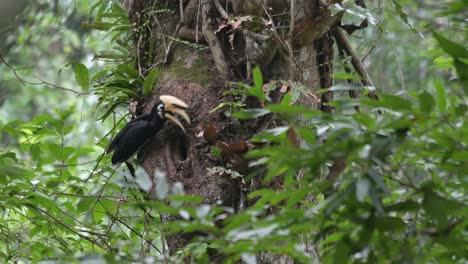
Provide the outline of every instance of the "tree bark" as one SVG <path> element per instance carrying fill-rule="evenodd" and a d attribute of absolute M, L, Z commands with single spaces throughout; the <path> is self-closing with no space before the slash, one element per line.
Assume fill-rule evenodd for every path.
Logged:
<path fill-rule="evenodd" d="M 250 122 L 241 129 L 220 111 L 211 112 L 223 99 L 221 94 L 229 88 L 226 84 L 232 82 L 250 82 L 250 72 L 255 65 L 260 65 L 265 83 L 276 81 L 280 84 L 272 99 L 279 100 L 281 83 L 300 83 L 305 89 L 298 102 L 301 106 L 332 111 L 329 107 L 323 106 L 314 91 L 331 86 L 332 58 L 333 43 L 328 32 L 339 21 L 341 14 L 331 15 L 323 1 L 313 0 L 163 0 L 156 1 L 134 0 L 123 0 L 131 21 L 139 28 L 133 39 L 137 52 L 137 67 L 144 76 L 154 67 L 161 67 L 161 72 L 158 85 L 150 96 L 138 102 L 140 111 L 149 111 L 162 93 L 176 96 L 191 105 L 189 114 L 194 123 L 184 133 L 174 126 L 168 125 L 143 149 L 141 163 L 151 176 L 156 169 L 164 171 L 170 184 L 181 181 L 187 193 L 203 196 L 205 203 L 214 204 L 220 201 L 225 205 L 240 211 L 241 191 L 238 182 L 225 176 L 214 173 L 208 173 L 208 169 L 219 164 L 209 151 L 211 145 L 247 141 L 251 135 L 269 126 L 264 122 Z M 233 16 L 241 17 L 256 16 L 263 18 L 262 31 L 250 32 L 247 20 L 238 25 L 227 24 L 227 18 Z M 190 237 L 182 235 L 166 238 L 169 249 L 172 253 L 185 244 Z M 276 258 L 266 253 L 259 256 L 259 263 L 291 263 L 290 259 L 283 257 Z M 201 136 L 208 128 L 215 129 L 220 136 L 212 141 Z M 247 99 L 248 107 L 260 107 L 261 103 L 254 99 Z M 326 93 L 321 99 L 328 102 L 332 99 L 332 93 Z M 149 20 L 152 28 L 138 26 Z M 172 12 L 151 12 L 157 10 L 171 10 Z M 237 166 L 238 170 L 245 170 L 247 166 Z M 232 164 L 237 159 L 231 159 Z"/>

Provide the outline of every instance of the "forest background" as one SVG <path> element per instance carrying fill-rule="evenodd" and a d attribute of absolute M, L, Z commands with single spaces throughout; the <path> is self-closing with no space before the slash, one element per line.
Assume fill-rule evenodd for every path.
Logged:
<path fill-rule="evenodd" d="M 240 261 L 251 263 L 280 258 L 301 263 L 384 263 L 388 260 L 405 263 L 465 263 L 467 259 L 468 128 L 467 123 L 468 60 L 466 20 L 468 7 L 467 1 L 368 1 L 367 8 L 362 8 L 357 1 L 344 1 L 329 8 L 336 14 L 344 10 L 342 21 L 360 28 L 347 38 L 372 81 L 373 86 L 361 84 L 362 77 L 350 64 L 350 58 L 334 54 L 333 86 L 315 92 L 315 97 L 332 90 L 335 99 L 327 105 L 333 108 L 333 113 L 295 106 L 295 98 L 303 95 L 303 87 L 290 83 L 283 99 L 276 102 L 267 101 L 271 80 L 263 80 L 261 68 L 249 68 L 252 78 L 236 84 L 213 112 L 224 116 L 241 127 L 267 116 L 277 124 L 247 138 L 249 166 L 257 169 L 244 175 L 228 165 L 219 145 L 211 146 L 207 154 L 218 164 L 206 172 L 221 174 L 242 186 L 261 175 L 260 185 L 246 193 L 243 201 L 249 201 L 240 210 L 206 202 L 203 197 L 184 192 L 185 185 L 169 183 L 161 170 L 149 175 L 139 166 L 135 181 L 129 178 L 124 165 L 116 169 L 110 166 L 110 157 L 104 154 L 110 139 L 130 118 L 128 105 L 138 96 L 146 96 L 158 87 L 158 71 L 149 71 L 142 76 L 135 66 L 139 52 L 135 50 L 134 37 L 142 26 L 129 21 L 126 8 L 117 1 L 17 1 L 0 2 L 0 212 L 0 259 L 6 262 L 19 263 L 46 261 L 72 261 L 171 263 L 188 262 L 201 263 L 220 258 L 229 263 Z M 188 50 L 205 50 L 208 45 L 170 37 L 176 47 Z M 188 231 L 193 235 L 187 242 L 174 248 L 163 239 Z M 152 14 L 176 14 L 180 10 L 158 7 Z M 154 183 L 154 199 L 149 199 L 138 189 L 146 189 Z M 261 103 L 251 108 L 245 98 L 256 98 Z M 381 99 L 372 101 L 366 95 L 375 92 Z M 198 76 L 200 82 L 209 82 L 208 76 Z M 360 91 L 362 96 L 352 97 L 354 91 Z M 347 164 L 334 171 L 340 162 Z"/>

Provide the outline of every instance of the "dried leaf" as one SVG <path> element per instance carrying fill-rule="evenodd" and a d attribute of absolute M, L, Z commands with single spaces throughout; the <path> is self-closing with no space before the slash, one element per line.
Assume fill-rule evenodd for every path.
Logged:
<path fill-rule="evenodd" d="M 239 141 L 233 142 L 228 144 L 229 148 L 235 153 L 238 154 L 242 154 L 248 151 L 249 147 L 247 143 L 248 142 L 241 140 L 243 141 Z"/>
<path fill-rule="evenodd" d="M 294 129 L 290 127 L 286 132 L 286 136 L 291 143 L 295 146 L 298 147 L 300 144 L 300 140 L 296 133 Z"/>
<path fill-rule="evenodd" d="M 220 134 L 215 124 L 213 123 L 211 123 L 204 129 L 203 134 L 203 139 L 207 142 L 211 144 L 214 144 L 220 138 Z"/>
<path fill-rule="evenodd" d="M 239 28 L 242 23 L 243 22 L 239 20 L 231 24 L 232 30 L 237 30 L 237 28 Z"/>

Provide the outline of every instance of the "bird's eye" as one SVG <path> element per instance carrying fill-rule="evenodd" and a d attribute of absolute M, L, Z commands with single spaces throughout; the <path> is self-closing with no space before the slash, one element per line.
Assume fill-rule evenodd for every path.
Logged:
<path fill-rule="evenodd" d="M 164 104 L 159 104 L 157 108 L 158 112 L 157 110 L 157 113 L 160 118 L 164 118 Z"/>

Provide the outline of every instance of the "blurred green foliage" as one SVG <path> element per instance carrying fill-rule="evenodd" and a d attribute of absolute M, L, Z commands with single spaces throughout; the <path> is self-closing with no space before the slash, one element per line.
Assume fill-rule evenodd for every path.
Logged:
<path fill-rule="evenodd" d="M 134 68 L 136 59 L 131 40 L 133 30 L 122 8 L 113 1 L 37 1 L 27 6 L 14 25 L 1 32 L 6 36 L 0 53 L 5 63 L 0 65 L 0 96 L 4 96 L 0 109 L 0 253 L 0 260 L 23 263 L 45 260 L 61 262 L 178 262 L 188 259 L 195 263 L 206 263 L 213 249 L 225 255 L 229 264 L 241 260 L 255 264 L 255 253 L 267 251 L 277 255 L 286 254 L 300 264 L 314 261 L 329 263 L 464 263 L 467 259 L 467 208 L 468 142 L 466 81 L 467 75 L 466 23 L 463 13 L 467 9 L 466 1 L 373 1 L 364 11 L 349 1 L 345 21 L 353 22 L 368 18 L 370 26 L 353 34 L 353 43 L 365 60 L 381 99 L 348 99 L 343 92 L 363 87 L 339 81 L 355 75 L 340 72 L 341 62 L 337 63 L 334 109 L 333 115 L 292 105 L 297 94 L 287 94 L 279 104 L 272 104 L 262 90 L 263 82 L 260 70 L 254 70 L 254 86 L 242 85 L 238 94 L 258 97 L 266 106 L 261 109 L 242 109 L 232 115 L 241 120 L 270 115 L 289 124 L 256 134 L 251 140 L 265 146 L 248 153 L 252 168 L 261 175 L 265 187 L 274 181 L 281 181 L 281 188 L 264 187 L 250 192 L 248 197 L 254 204 L 232 215 L 232 208 L 203 204 L 202 198 L 185 195 L 181 186 L 176 184 L 170 191 L 163 173 L 156 171 L 158 201 L 145 201 L 136 186 L 146 186 L 151 179 L 141 168 L 137 170 L 136 184 L 125 180 L 126 171 L 109 167 L 109 157 L 102 155 L 108 142 L 106 132 L 121 128 L 127 117 L 119 114 L 120 106 L 149 93 L 159 72 L 156 67 L 145 77 Z M 162 237 L 182 231 L 203 233 L 170 257 Z M 327 176 L 340 163 L 345 165 L 333 182 Z M 177 216 L 177 220 L 161 223 L 160 216 Z M 260 175 L 253 174 L 241 176 L 246 182 Z M 236 108 L 244 108 L 243 102 L 234 102 Z"/>

